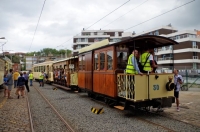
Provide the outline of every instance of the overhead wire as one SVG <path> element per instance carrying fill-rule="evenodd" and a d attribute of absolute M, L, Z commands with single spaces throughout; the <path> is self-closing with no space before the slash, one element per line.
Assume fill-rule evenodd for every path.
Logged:
<path fill-rule="evenodd" d="M 196 0 L 191 0 L 193 1 L 190 1 L 186 3 L 172 9 L 163 13 L 151 18 L 140 23 L 130 27 L 124 30 L 125 31 L 137 26 L 138 26 L 149 21 L 161 16 L 170 12 L 184 6 L 191 3 L 195 1 Z"/>
<path fill-rule="evenodd" d="M 44 1 L 40 14 L 36 27 L 34 33 L 30 46 L 29 49 L 29 52 L 33 43 L 36 32 L 38 27 L 41 16 L 45 5 L 46 0 L 44 0 Z"/>
<path fill-rule="evenodd" d="M 115 11 L 123 6 L 131 0 L 129 0 L 127 1 L 118 7 L 114 9 L 114 10 L 110 12 L 106 15 L 100 19 L 95 22 L 91 25 L 89 27 L 85 28 L 86 30 L 93 26 L 97 23 L 99 22 L 111 14 Z M 63 44 L 71 40 L 72 38 L 73 40 L 73 37 L 71 38 L 59 45 L 54 48 L 62 46 Z M 77 35 L 80 34 L 79 32 Z"/>
<path fill-rule="evenodd" d="M 150 0 L 147 0 L 143 2 L 135 7 L 124 14 L 112 21 L 106 25 L 101 28 L 104 28 L 106 27 L 117 20 L 121 18 L 132 11 L 136 9 L 144 4 L 148 1 Z"/>

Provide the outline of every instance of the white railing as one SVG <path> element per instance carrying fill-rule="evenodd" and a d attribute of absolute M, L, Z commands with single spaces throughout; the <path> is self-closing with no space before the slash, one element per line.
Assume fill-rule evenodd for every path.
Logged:
<path fill-rule="evenodd" d="M 193 59 L 198 59 L 198 56 L 193 56 Z"/>
<path fill-rule="evenodd" d="M 198 49 L 198 46 L 196 45 L 195 44 L 192 48 Z"/>
<path fill-rule="evenodd" d="M 168 60 L 172 60 L 174 58 L 172 57 L 166 57 L 164 58 L 158 58 L 158 61 Z"/>
<path fill-rule="evenodd" d="M 156 52 L 163 51 L 172 50 L 172 48 L 171 47 L 167 47 L 164 49 L 158 49 L 158 51 Z"/>

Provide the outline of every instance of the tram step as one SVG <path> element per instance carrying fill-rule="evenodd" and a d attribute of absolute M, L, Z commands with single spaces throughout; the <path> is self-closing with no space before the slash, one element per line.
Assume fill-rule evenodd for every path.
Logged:
<path fill-rule="evenodd" d="M 113 106 L 116 108 L 120 110 L 124 110 L 124 106 Z"/>

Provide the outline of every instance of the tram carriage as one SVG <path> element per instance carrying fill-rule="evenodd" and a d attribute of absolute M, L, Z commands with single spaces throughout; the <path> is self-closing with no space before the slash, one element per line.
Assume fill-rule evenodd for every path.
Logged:
<path fill-rule="evenodd" d="M 74 56 L 76 57 L 72 57 L 57 61 L 53 63 L 54 70 L 55 74 L 54 79 L 54 83 L 53 85 L 60 87 L 76 88 L 77 90 L 78 82 L 78 70 L 77 72 L 78 68 L 78 56 Z M 60 73 L 60 75 L 58 75 L 58 70 Z"/>
<path fill-rule="evenodd" d="M 49 62 L 37 63 L 39 64 L 34 64 L 32 68 L 33 76 L 35 80 L 39 80 L 39 76 L 43 70 L 44 74 L 45 72 L 48 78 L 43 79 L 48 83 L 52 83 L 54 81 L 53 78 L 53 67 L 52 66 L 54 61 L 47 61 Z"/>
<path fill-rule="evenodd" d="M 172 103 L 175 101 L 174 96 L 174 92 L 173 73 L 159 73 L 143 74 L 143 76 L 134 74 L 126 74 L 125 71 L 128 58 L 134 49 L 136 49 L 141 52 L 145 48 L 155 48 L 165 46 L 178 44 L 178 43 L 170 39 L 160 36 L 145 35 L 132 38 L 113 44 L 109 44 L 108 40 L 101 41 L 79 50 L 79 62 L 78 83 L 78 87 L 87 91 L 89 96 L 95 97 L 103 97 L 104 101 L 111 105 L 117 105 L 121 102 L 123 102 L 125 108 L 130 105 L 133 105 L 138 108 L 141 107 L 148 107 L 153 106 L 154 108 L 167 107 L 171 107 Z"/>
<path fill-rule="evenodd" d="M 12 69 L 12 63 L 10 59 L 4 56 L 5 57 L 0 57 L 0 84 L 1 88 L 3 85 L 2 86 L 3 82 L 4 74 L 7 73 L 9 73 L 9 69 Z"/>

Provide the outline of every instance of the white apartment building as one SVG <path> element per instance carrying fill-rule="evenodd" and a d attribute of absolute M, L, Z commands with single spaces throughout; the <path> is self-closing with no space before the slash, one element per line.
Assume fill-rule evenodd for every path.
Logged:
<path fill-rule="evenodd" d="M 144 32 L 139 34 L 134 35 L 134 36 L 143 35 L 158 35 L 162 36 L 167 37 L 176 41 L 179 43 L 178 45 L 161 47 L 156 49 L 155 50 L 155 55 L 154 59 L 158 61 L 156 62 L 160 65 L 158 66 L 163 68 L 167 68 L 171 69 L 174 65 L 174 68 L 181 69 L 200 69 L 200 36 L 199 38 L 200 32 L 196 30 L 189 30 L 179 31 L 174 28 L 170 25 L 168 26 L 164 26 L 150 30 Z"/>
<path fill-rule="evenodd" d="M 81 32 L 81 34 L 73 37 L 73 53 L 75 56 L 78 52 L 78 48 L 79 49 L 92 44 L 96 42 L 101 41 L 105 39 L 109 39 L 109 42 L 112 43 L 118 42 L 121 41 L 123 30 L 84 30 L 84 28 Z"/>

